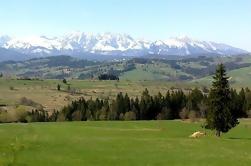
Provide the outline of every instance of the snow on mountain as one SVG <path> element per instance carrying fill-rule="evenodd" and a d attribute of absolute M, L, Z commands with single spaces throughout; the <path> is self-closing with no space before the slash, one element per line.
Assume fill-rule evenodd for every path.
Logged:
<path fill-rule="evenodd" d="M 69 55 L 78 55 L 86 53 L 101 54 L 105 55 L 132 56 L 141 56 L 149 54 L 166 55 L 175 55 L 184 56 L 188 55 L 211 54 L 230 55 L 246 53 L 248 52 L 228 45 L 212 42 L 194 40 L 187 37 L 172 38 L 165 40 L 150 41 L 142 40 L 137 40 L 126 34 L 122 34 L 108 33 L 97 34 L 78 32 L 73 32 L 63 36 L 57 37 L 49 38 L 45 36 L 36 36 L 21 38 L 13 38 L 6 36 L 0 37 L 0 47 L 10 50 L 15 51 L 19 53 L 24 54 L 31 56 L 38 56 L 58 55 L 62 54 Z"/>
<path fill-rule="evenodd" d="M 4 35 L 5 36 L 0 36 L 0 47 L 3 47 L 6 43 L 10 41 L 12 39 L 8 36 Z"/>

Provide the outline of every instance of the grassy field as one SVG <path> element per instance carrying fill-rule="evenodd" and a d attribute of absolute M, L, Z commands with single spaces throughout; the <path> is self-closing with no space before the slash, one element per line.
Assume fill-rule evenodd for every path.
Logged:
<path fill-rule="evenodd" d="M 56 109 L 58 110 L 72 101 L 77 99 L 80 97 L 90 98 L 90 97 L 94 98 L 98 97 L 103 99 L 108 97 L 113 98 L 120 92 L 127 93 L 131 96 L 140 96 L 146 87 L 147 87 L 151 94 L 156 94 L 160 92 L 164 94 L 173 87 L 182 89 L 184 90 L 194 88 L 194 87 L 201 88 L 205 86 L 210 87 L 211 85 L 212 78 L 211 76 L 196 80 L 192 81 L 181 82 L 160 81 L 155 80 L 149 81 L 145 81 L 127 80 L 125 75 L 124 80 L 116 81 L 109 81 L 87 80 L 68 80 L 71 89 L 75 89 L 77 93 L 72 94 L 67 91 L 68 85 L 63 84 L 61 80 L 46 79 L 44 80 L 24 80 L 8 79 L 0 78 L 0 105 L 5 104 L 9 106 L 14 106 L 20 104 L 19 102 L 22 97 L 25 97 L 34 101 L 44 106 L 46 110 L 50 111 Z M 251 83 L 251 77 L 248 77 L 247 72 L 250 76 L 250 67 L 230 71 L 229 74 L 232 78 L 230 82 L 232 87 L 239 89 L 242 87 L 250 87 Z M 135 77 L 147 77 L 150 75 L 145 75 L 141 73 L 136 72 Z M 61 86 L 61 91 L 56 90 L 59 83 Z M 152 75 L 152 78 L 157 77 L 157 75 Z"/>
<path fill-rule="evenodd" d="M 73 94 L 67 92 L 68 86 L 62 83 L 62 80 L 27 80 L 5 79 L 0 79 L 0 104 L 6 104 L 12 106 L 18 104 L 20 100 L 20 98 L 25 97 L 43 105 L 47 111 L 48 110 L 59 109 L 73 100 L 75 100 L 82 96 L 86 98 L 94 97 L 105 98 L 109 97 L 113 98 L 120 92 L 127 93 L 131 96 L 140 96 L 144 89 L 148 88 L 151 94 L 156 94 L 159 92 L 166 93 L 172 87 L 177 87 L 182 88 L 199 86 L 194 84 L 181 82 L 155 81 L 129 81 L 125 80 L 117 81 L 108 81 L 86 80 L 71 80 L 67 82 L 70 84 L 71 89 L 75 89 L 79 93 Z M 57 91 L 57 84 L 61 84 L 61 91 Z"/>
<path fill-rule="evenodd" d="M 189 135 L 195 131 L 202 130 L 199 123 L 195 123 L 176 121 L 154 121 L 120 122 L 76 122 L 54 123 L 11 124 L 0 124 L 0 166 L 18 165 L 23 166 L 60 166 L 97 165 L 149 165 L 196 166 L 201 166 L 208 165 L 213 166 L 226 165 L 230 166 L 243 165 L 247 166 L 251 164 L 251 120 L 242 120 L 239 126 L 235 128 L 220 138 L 216 138 L 212 132 L 207 131 L 207 136 L 197 139 L 189 138 Z"/>

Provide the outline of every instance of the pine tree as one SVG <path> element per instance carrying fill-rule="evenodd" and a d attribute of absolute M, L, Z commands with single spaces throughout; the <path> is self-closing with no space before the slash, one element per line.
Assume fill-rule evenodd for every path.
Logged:
<path fill-rule="evenodd" d="M 179 118 L 179 114 L 185 106 L 186 104 L 186 100 L 187 100 L 185 95 L 182 90 L 177 90 L 179 91 L 172 92 L 170 96 L 170 101 L 169 103 L 170 107 L 169 107 L 171 111 L 170 115 L 171 119 L 177 119 Z"/>
<path fill-rule="evenodd" d="M 61 87 L 59 83 L 57 86 L 57 90 L 60 91 L 61 89 Z"/>
<path fill-rule="evenodd" d="M 187 106 L 188 110 L 199 111 L 199 105 L 202 101 L 204 97 L 201 91 L 197 88 L 193 89 L 191 93 L 187 96 L 188 101 L 187 102 Z"/>
<path fill-rule="evenodd" d="M 239 101 L 241 105 L 240 112 L 240 116 L 238 116 L 243 118 L 244 116 L 246 119 L 247 115 L 247 106 L 246 95 L 244 90 L 243 87 L 239 93 Z"/>
<path fill-rule="evenodd" d="M 143 120 L 152 120 L 152 117 L 150 117 L 152 105 L 153 105 L 153 101 L 152 98 L 149 93 L 148 89 L 145 89 L 142 94 L 141 99 L 139 104 L 140 108 L 140 119 Z"/>
<path fill-rule="evenodd" d="M 219 64 L 216 70 L 215 76 L 213 76 L 214 82 L 213 80 L 211 91 L 210 89 L 209 98 L 209 111 L 206 118 L 206 128 L 208 128 L 212 130 L 216 130 L 216 136 L 220 137 L 221 132 L 228 132 L 230 129 L 234 127 L 239 123 L 237 117 L 232 114 L 230 105 L 231 101 L 230 90 L 228 79 L 226 75 L 226 73 L 225 68 L 223 64 Z"/>
<path fill-rule="evenodd" d="M 125 112 L 129 112 L 131 110 L 130 105 L 130 97 L 129 99 L 127 92 L 124 97 L 124 102 L 123 100 L 124 104 L 124 108 L 125 106 L 124 110 Z"/>
<path fill-rule="evenodd" d="M 67 84 L 67 80 L 64 78 L 62 82 L 65 84 Z"/>

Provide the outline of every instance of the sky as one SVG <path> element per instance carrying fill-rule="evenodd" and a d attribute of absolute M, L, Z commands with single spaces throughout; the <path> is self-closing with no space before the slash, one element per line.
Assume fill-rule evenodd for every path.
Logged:
<path fill-rule="evenodd" d="M 171 37 L 182 36 L 187 36 L 195 39 L 219 42 L 228 44 L 251 51 L 251 0 L 0 0 L 0 35 L 8 35 L 18 37 L 37 35 L 46 35 L 51 37 L 61 35 L 74 31 L 79 31 L 95 33 L 111 32 L 116 33 L 125 33 L 130 35 L 135 38 L 153 40 L 164 40 Z"/>

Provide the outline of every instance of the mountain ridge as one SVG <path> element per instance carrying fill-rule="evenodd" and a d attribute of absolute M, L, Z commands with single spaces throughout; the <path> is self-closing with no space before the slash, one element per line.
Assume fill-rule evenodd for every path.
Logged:
<path fill-rule="evenodd" d="M 143 40 L 135 39 L 128 34 L 110 33 L 100 33 L 96 34 L 81 32 L 73 32 L 62 36 L 55 37 L 39 36 L 35 36 L 20 38 L 14 38 L 7 36 L 0 36 L 0 48 L 17 52 L 17 53 L 27 55 L 27 57 L 38 57 L 58 55 L 64 55 L 77 56 L 83 54 L 94 54 L 120 56 L 133 56 L 156 55 L 171 55 L 182 56 L 206 54 L 231 55 L 244 54 L 249 52 L 226 44 L 207 41 L 194 40 L 188 37 L 182 37 L 170 38 L 166 40 L 155 40 L 157 41 Z"/>

